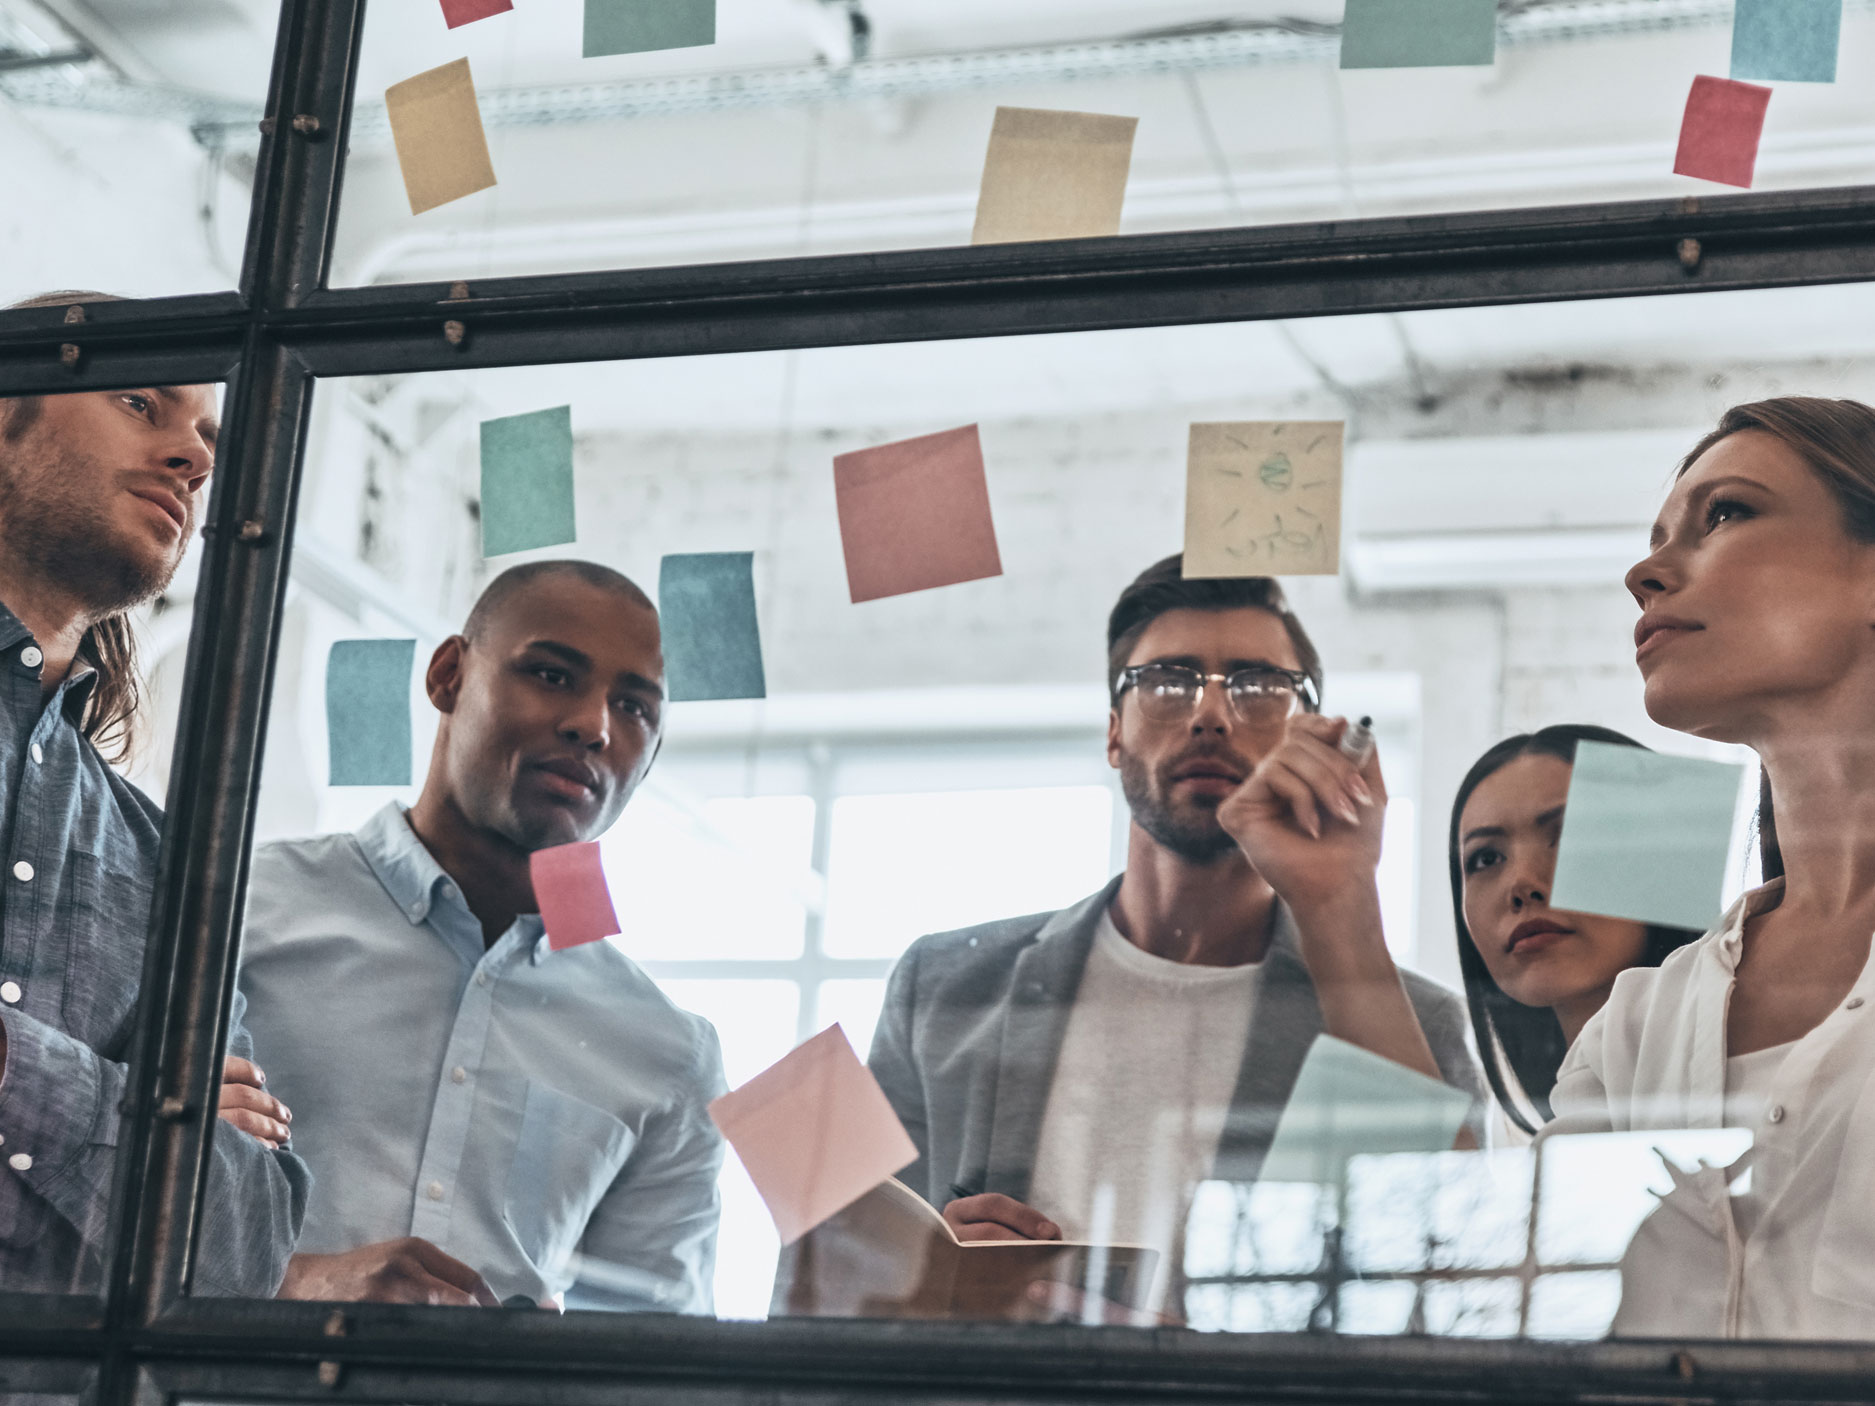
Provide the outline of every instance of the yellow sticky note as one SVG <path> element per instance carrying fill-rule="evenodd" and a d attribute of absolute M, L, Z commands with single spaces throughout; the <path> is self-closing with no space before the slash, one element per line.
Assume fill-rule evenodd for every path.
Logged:
<path fill-rule="evenodd" d="M 1114 235 L 1118 233 L 1138 119 L 1072 112 L 999 107 L 995 116 L 981 188 L 972 244 L 983 244 Z"/>
<path fill-rule="evenodd" d="M 1195 578 L 1338 574 L 1344 427 L 1342 422 L 1238 422 L 1193 424 L 1190 431 L 1183 576 Z"/>
<path fill-rule="evenodd" d="M 468 60 L 460 59 L 395 84 L 386 93 L 387 110 L 399 162 L 413 214 L 419 214 L 497 184 L 494 174 Z"/>

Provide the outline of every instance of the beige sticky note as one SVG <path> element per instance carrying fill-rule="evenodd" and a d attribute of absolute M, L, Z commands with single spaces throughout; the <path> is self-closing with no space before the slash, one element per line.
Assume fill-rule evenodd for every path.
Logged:
<path fill-rule="evenodd" d="M 747 1083 L 710 1103 L 709 1114 L 737 1153 L 772 1215 L 783 1243 L 788 1245 L 917 1159 L 917 1151 L 872 1073 L 858 1060 L 840 1027 L 834 1024 Z"/>
<path fill-rule="evenodd" d="M 468 60 L 462 58 L 391 86 L 385 97 L 397 155 L 413 213 L 419 214 L 497 184 L 494 174 Z"/>
<path fill-rule="evenodd" d="M 1192 424 L 1189 445 L 1184 577 L 1195 578 L 1338 574 L 1344 425 L 1340 422 L 1241 422 Z"/>
<path fill-rule="evenodd" d="M 1118 233 L 1138 119 L 1072 112 L 999 107 L 995 116 L 981 188 L 972 244 L 982 244 L 1114 235 Z"/>

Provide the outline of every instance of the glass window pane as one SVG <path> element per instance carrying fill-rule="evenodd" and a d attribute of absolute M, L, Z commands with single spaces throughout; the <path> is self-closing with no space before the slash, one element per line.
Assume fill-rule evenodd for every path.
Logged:
<path fill-rule="evenodd" d="M 1099 889 L 1109 875 L 1112 793 L 1104 787 L 1065 787 L 1015 791 L 969 791 L 839 798 L 834 802 L 825 946 L 829 955 L 840 957 L 893 957 L 919 935 L 1067 905 Z"/>
<path fill-rule="evenodd" d="M 815 802 L 808 796 L 725 797 L 682 806 L 673 797 L 650 790 L 635 801 L 604 841 L 611 887 L 624 903 L 622 949 L 640 961 L 723 959 L 787 959 L 801 954 L 806 920 L 805 897 L 817 897 L 818 882 L 811 869 Z"/>
<path fill-rule="evenodd" d="M 972 240 L 995 115 L 1000 106 L 1137 118 L 1117 219 L 1093 228 L 1126 234 L 1724 193 L 1727 187 L 1674 174 L 1681 121 L 1695 74 L 1728 74 L 1730 10 L 1719 6 L 1661 12 L 1656 0 L 1615 0 L 1592 11 L 1548 4 L 1501 12 L 1494 65 L 1340 69 L 1340 5 L 1219 7 L 1200 0 L 1162 0 L 1149 10 L 1111 0 L 1042 6 L 861 0 L 847 5 L 720 0 L 714 45 L 584 58 L 579 10 L 501 15 L 448 30 L 435 8 L 378 6 L 367 12 L 360 103 L 346 178 L 341 283 L 401 282 L 966 245 Z M 463 58 L 472 66 L 497 185 L 413 218 L 398 172 L 381 101 L 390 85 Z M 1781 84 L 1770 110 L 1754 185 L 1771 191 L 1862 182 L 1859 95 L 1847 82 Z M 1851 6 L 1843 32 L 1845 76 L 1875 21 Z"/>
<path fill-rule="evenodd" d="M 820 983 L 815 1027 L 822 1029 L 836 1022 L 840 1024 L 855 1049 L 864 1058 L 870 1049 L 885 990 L 884 980 L 861 980 L 837 979 Z"/>
<path fill-rule="evenodd" d="M 0 9 L 0 151 L 6 152 L 7 216 L 0 220 L 0 306 L 52 290 L 95 289 L 137 298 L 217 291 L 234 288 L 241 260 L 279 6 L 265 1 L 209 7 L 154 7 L 118 0 L 80 6 L 19 0 Z"/>

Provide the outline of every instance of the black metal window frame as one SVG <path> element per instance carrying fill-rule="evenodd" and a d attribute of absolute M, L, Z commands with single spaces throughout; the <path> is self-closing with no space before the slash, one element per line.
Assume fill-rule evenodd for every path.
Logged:
<path fill-rule="evenodd" d="M 226 379 L 226 430 L 209 508 L 133 1068 L 121 1137 L 108 1287 L 99 1301 L 10 1297 L 0 1308 L 0 1391 L 73 1392 L 91 1381 L 106 1404 L 188 1398 L 710 1403 L 1321 1400 L 1875 1400 L 1875 1348 L 1809 1344 L 1547 1343 L 1201 1335 L 1171 1331 L 815 1321 L 747 1324 L 665 1318 L 216 1301 L 186 1294 L 193 1228 L 204 1215 L 205 1149 L 221 1058 L 308 413 L 317 380 L 331 377 L 1811 285 L 1875 280 L 1875 187 L 794 260 L 436 285 L 327 289 L 365 0 L 284 0 L 239 293 L 0 314 L 0 396 Z"/>

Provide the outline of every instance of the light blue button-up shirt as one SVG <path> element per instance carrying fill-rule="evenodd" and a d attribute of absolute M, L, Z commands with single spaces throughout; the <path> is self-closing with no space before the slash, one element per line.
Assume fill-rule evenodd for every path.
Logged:
<path fill-rule="evenodd" d="M 560 1298 L 570 1307 L 710 1313 L 722 1144 L 705 1107 L 724 1087 L 717 1034 L 707 1021 L 676 1008 L 635 964 L 606 941 L 553 952 L 536 915 L 524 915 L 491 946 L 457 888 L 392 804 L 355 833 L 265 845 L 254 855 L 241 981 L 257 1054 L 272 1091 L 294 1111 L 294 1145 L 316 1176 L 299 1250 L 325 1254 L 414 1234 L 481 1271 L 500 1297 Z"/>

